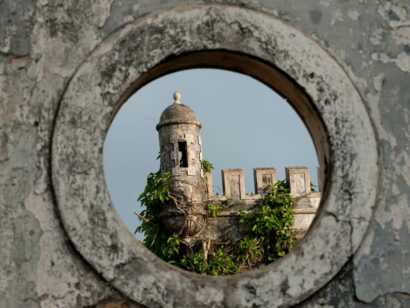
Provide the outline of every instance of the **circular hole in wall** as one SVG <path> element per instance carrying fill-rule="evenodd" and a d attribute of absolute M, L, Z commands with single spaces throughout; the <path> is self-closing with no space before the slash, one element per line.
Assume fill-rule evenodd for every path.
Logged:
<path fill-rule="evenodd" d="M 378 175 L 375 137 L 365 106 L 353 84 L 338 63 L 317 44 L 295 29 L 270 16 L 241 8 L 212 6 L 179 10 L 171 10 L 129 25 L 105 41 L 78 69 L 64 92 L 55 122 L 52 153 L 52 183 L 61 220 L 68 237 L 76 249 L 95 270 L 114 287 L 133 300 L 148 306 L 169 307 L 248 307 L 256 305 L 282 307 L 294 305 L 325 285 L 349 259 L 359 246 L 368 225 L 374 205 Z M 179 70 L 205 67 L 220 68 L 244 73 L 257 78 L 288 99 L 302 119 L 311 134 L 326 181 L 323 189 L 320 209 L 310 230 L 301 244 L 279 261 L 255 271 L 216 279 L 180 271 L 157 258 L 140 244 L 121 221 L 113 207 L 103 171 L 103 142 L 116 111 L 134 92 L 155 78 Z"/>
<path fill-rule="evenodd" d="M 216 275 L 239 272 L 270 263 L 287 253 L 307 232 L 317 212 L 321 198 L 320 187 L 323 183 L 314 144 L 304 123 L 285 98 L 263 83 L 249 76 L 232 71 L 207 68 L 197 68 L 175 72 L 151 81 L 131 96 L 116 114 L 106 138 L 104 149 L 104 164 L 107 183 L 114 206 L 129 229 L 155 253 L 163 259 L 188 270 Z M 171 200 L 162 203 L 162 207 L 168 207 L 169 202 L 176 206 L 176 211 L 164 214 L 162 209 L 152 216 L 149 202 L 138 200 L 138 196 L 147 197 L 143 192 L 147 186 L 148 175 L 161 169 L 161 175 L 170 172 Z M 165 109 L 178 104 L 172 96 L 175 89 L 179 90 L 181 95 L 180 102 L 193 112 L 201 127 L 197 131 L 185 123 L 172 123 L 161 130 L 156 128 Z M 197 175 L 205 184 L 203 194 L 196 206 L 192 200 L 196 193 L 186 193 L 186 189 L 201 190 L 198 184 L 185 184 Z M 217 255 L 225 264 L 217 270 L 213 265 Z M 211 162 L 213 170 L 207 173 L 202 161 Z M 268 226 L 259 224 L 260 219 L 278 221 Z M 185 189 L 173 189 L 173 182 L 184 183 Z M 235 265 L 232 270 L 224 271 L 230 261 Z M 285 236 L 280 241 L 274 242 L 280 233 Z M 168 251 L 176 245 L 179 252 Z M 194 265 L 199 259 L 203 263 Z M 195 164 L 201 166 L 195 171 Z M 271 198 L 280 192 L 276 199 Z M 175 204 L 175 198 L 180 200 Z"/>

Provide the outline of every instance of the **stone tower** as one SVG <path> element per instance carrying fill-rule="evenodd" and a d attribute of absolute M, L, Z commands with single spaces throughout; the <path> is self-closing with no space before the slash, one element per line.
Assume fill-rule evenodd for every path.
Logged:
<path fill-rule="evenodd" d="M 160 166 L 162 172 L 171 172 L 171 188 L 172 202 L 174 206 L 169 206 L 165 208 L 162 214 L 162 218 L 165 225 L 171 232 L 188 236 L 192 236 L 199 232 L 204 225 L 205 219 L 204 201 L 206 200 L 206 185 L 203 176 L 201 163 L 202 159 L 202 144 L 200 134 L 201 125 L 192 109 L 181 103 L 181 94 L 177 91 L 174 95 L 174 102 L 164 110 L 156 127 L 159 134 L 160 154 Z"/>

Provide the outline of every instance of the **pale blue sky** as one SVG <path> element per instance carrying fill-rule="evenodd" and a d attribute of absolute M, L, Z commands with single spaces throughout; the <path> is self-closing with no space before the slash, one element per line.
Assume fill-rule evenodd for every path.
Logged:
<path fill-rule="evenodd" d="M 204 158 L 212 162 L 215 168 L 213 173 L 215 186 L 214 191 L 222 192 L 220 170 L 224 168 L 241 168 L 245 169 L 246 192 L 253 192 L 253 168 L 274 166 L 277 170 L 279 179 L 284 179 L 284 166 L 303 165 L 309 167 L 313 182 L 317 183 L 316 170 L 318 162 L 312 141 L 307 130 L 298 116 L 286 101 L 265 85 L 248 76 L 228 71 L 211 69 L 192 69 L 167 75 L 153 81 L 137 91 L 120 110 L 113 122 L 106 139 L 104 149 L 104 163 L 106 180 L 115 207 L 130 230 L 134 231 L 139 221 L 133 213 L 140 210 L 137 197 L 143 191 L 148 173 L 159 170 L 159 162 L 156 158 L 159 152 L 158 137 L 155 127 L 163 110 L 172 102 L 172 93 L 178 89 L 182 94 L 182 102 L 194 110 L 202 124 L 202 134 Z"/>

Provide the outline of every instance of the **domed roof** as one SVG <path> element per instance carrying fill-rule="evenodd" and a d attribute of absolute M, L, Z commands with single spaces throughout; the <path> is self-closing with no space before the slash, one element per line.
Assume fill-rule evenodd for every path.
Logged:
<path fill-rule="evenodd" d="M 174 124 L 192 124 L 201 127 L 201 125 L 194 112 L 191 108 L 181 103 L 180 101 L 181 95 L 177 91 L 174 95 L 174 103 L 167 107 L 162 113 L 160 117 L 160 120 L 156 128 L 158 131 L 161 127 Z"/>

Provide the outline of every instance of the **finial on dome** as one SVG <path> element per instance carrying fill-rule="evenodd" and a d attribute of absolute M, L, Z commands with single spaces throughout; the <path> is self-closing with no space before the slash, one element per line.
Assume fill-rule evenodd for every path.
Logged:
<path fill-rule="evenodd" d="M 174 103 L 177 104 L 181 104 L 181 99 L 182 95 L 181 94 L 179 91 L 176 91 L 173 96 L 174 99 Z"/>

